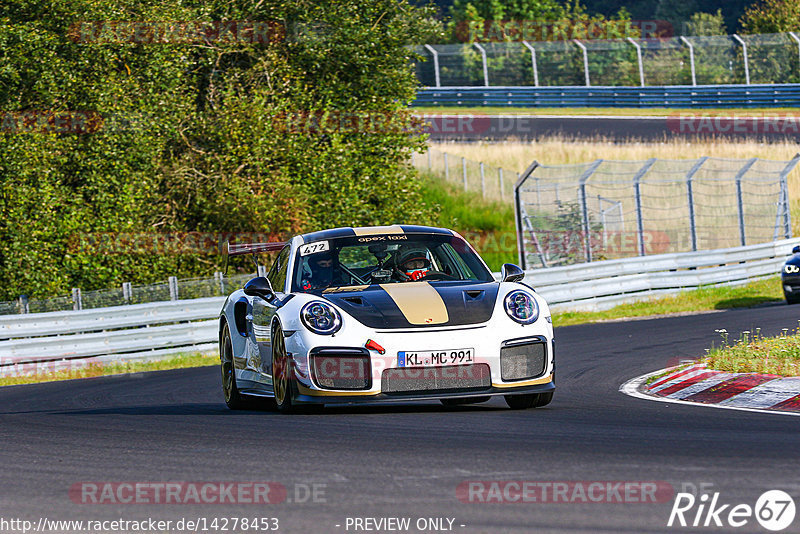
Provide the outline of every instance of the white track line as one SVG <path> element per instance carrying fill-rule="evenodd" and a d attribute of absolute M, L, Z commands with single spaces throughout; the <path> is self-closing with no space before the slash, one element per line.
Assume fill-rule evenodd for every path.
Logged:
<path fill-rule="evenodd" d="M 639 389 L 646 380 L 652 376 L 663 374 L 664 370 L 661 370 L 631 379 L 620 386 L 619 391 L 622 393 L 633 397 L 652 401 L 688 405 L 698 407 L 704 407 L 744 411 L 768 414 L 790 416 L 800 416 L 800 413 L 777 411 L 716 404 L 705 404 L 664 397 L 656 397 L 642 393 Z"/>

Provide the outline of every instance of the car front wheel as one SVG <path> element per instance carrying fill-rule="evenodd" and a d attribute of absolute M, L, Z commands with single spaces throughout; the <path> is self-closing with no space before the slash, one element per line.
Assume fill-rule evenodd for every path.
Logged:
<path fill-rule="evenodd" d="M 272 339 L 272 374 L 273 388 L 276 406 L 279 411 L 284 413 L 288 413 L 292 412 L 294 407 L 292 403 L 292 376 L 291 363 L 286 352 L 284 337 L 281 326 L 276 326 L 273 332 Z"/>

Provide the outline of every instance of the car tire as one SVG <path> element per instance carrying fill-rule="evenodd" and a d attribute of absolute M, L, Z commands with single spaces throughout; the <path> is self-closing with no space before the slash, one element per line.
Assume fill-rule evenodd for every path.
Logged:
<path fill-rule="evenodd" d="M 785 293 L 785 298 L 788 305 L 791 305 L 800 303 L 800 297 L 794 295 L 790 295 Z"/>
<path fill-rule="evenodd" d="M 245 399 L 239 392 L 236 382 L 235 370 L 233 360 L 233 352 L 229 329 L 226 324 L 220 344 L 221 371 L 223 395 L 226 405 L 233 410 L 239 410 L 247 407 L 247 403 Z"/>
<path fill-rule="evenodd" d="M 490 400 L 491 396 L 481 396 L 483 397 L 454 398 L 440 399 L 441 405 L 448 407 L 452 407 L 461 405 L 482 403 Z"/>
<path fill-rule="evenodd" d="M 275 404 L 278 411 L 284 413 L 289 413 L 293 412 L 295 407 L 292 402 L 294 387 L 292 378 L 293 374 L 290 360 L 286 352 L 284 336 L 280 325 L 276 325 L 272 333 L 272 376 Z"/>
<path fill-rule="evenodd" d="M 544 406 L 552 402 L 553 392 L 547 392 L 547 393 L 516 395 L 507 395 L 504 397 L 507 405 L 512 409 L 521 410 Z"/>

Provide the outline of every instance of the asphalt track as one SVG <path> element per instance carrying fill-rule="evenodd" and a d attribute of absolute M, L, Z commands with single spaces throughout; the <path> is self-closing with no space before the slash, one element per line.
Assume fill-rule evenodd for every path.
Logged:
<path fill-rule="evenodd" d="M 453 517 L 455 532 L 596 532 L 729 531 L 733 529 L 667 529 L 673 498 L 660 503 L 527 503 L 505 504 L 463 503 L 456 496 L 456 486 L 465 481 L 665 481 L 675 489 L 701 487 L 720 493 L 720 502 L 752 505 L 765 490 L 780 489 L 800 500 L 800 418 L 652 402 L 625 396 L 617 388 L 629 378 L 699 355 L 720 337 L 714 330 L 724 328 L 733 333 L 758 327 L 767 335 L 798 326 L 800 307 L 779 305 L 687 316 L 557 328 L 557 391 L 552 405 L 541 409 L 511 412 L 500 399 L 485 405 L 449 409 L 430 403 L 398 407 L 340 408 L 319 414 L 287 416 L 268 411 L 229 412 L 222 402 L 217 368 L 205 368 L 0 388 L 0 518 L 62 519 L 278 517 L 281 532 L 314 533 L 356 532 L 345 529 L 347 517 L 411 517 Z M 312 484 L 322 484 L 316 502 L 288 502 L 269 505 L 91 505 L 72 502 L 67 492 L 73 484 L 88 481 L 276 481 L 288 487 L 290 501 Z M 754 519 L 737 532 L 765 532 Z M 798 532 L 799 517 L 787 532 Z"/>

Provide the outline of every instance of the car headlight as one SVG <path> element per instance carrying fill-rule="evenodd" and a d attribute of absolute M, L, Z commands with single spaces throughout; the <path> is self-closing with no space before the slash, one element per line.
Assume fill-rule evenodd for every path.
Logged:
<path fill-rule="evenodd" d="M 534 297 L 525 291 L 519 290 L 515 290 L 506 295 L 504 302 L 505 311 L 511 319 L 521 324 L 530 324 L 534 322 L 538 319 L 539 312 L 539 308 Z"/>
<path fill-rule="evenodd" d="M 317 334 L 324 335 L 331 335 L 337 332 L 341 327 L 342 323 L 342 319 L 337 310 L 325 302 L 317 301 L 312 301 L 303 306 L 300 313 L 301 319 L 304 325 L 311 331 Z"/>

